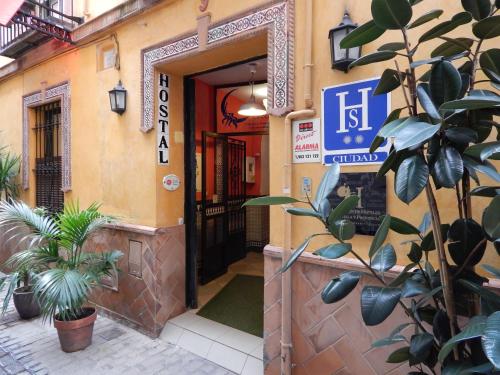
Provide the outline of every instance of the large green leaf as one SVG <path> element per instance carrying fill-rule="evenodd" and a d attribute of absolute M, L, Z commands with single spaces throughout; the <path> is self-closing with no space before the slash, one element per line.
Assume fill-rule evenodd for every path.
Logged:
<path fill-rule="evenodd" d="M 375 253 L 382 245 L 387 237 L 389 231 L 391 219 L 391 215 L 386 215 L 379 226 L 371 244 L 369 251 L 369 255 L 370 259 Z"/>
<path fill-rule="evenodd" d="M 397 258 L 394 248 L 391 244 L 386 244 L 378 249 L 374 256 L 372 257 L 371 262 L 371 267 L 379 272 L 385 272 L 389 270 L 395 266 Z"/>
<path fill-rule="evenodd" d="M 465 51 L 469 51 L 474 42 L 472 39 L 468 38 L 454 38 L 456 39 L 443 37 L 441 38 L 445 40 L 445 42 L 434 49 L 431 53 L 431 57 L 435 57 L 439 56 L 448 57 L 453 56 Z"/>
<path fill-rule="evenodd" d="M 496 368 L 500 368 L 500 310 L 488 317 L 482 338 L 482 346 L 484 351 L 486 355 L 490 361 Z"/>
<path fill-rule="evenodd" d="M 440 110 L 469 110 L 491 108 L 500 105 L 500 96 L 493 92 L 486 90 L 472 90 L 469 95 L 461 99 L 448 102 L 441 105 Z"/>
<path fill-rule="evenodd" d="M 432 222 L 432 217 L 430 212 L 426 212 L 422 218 L 422 221 L 420 225 L 419 226 L 420 233 L 423 235 L 428 231 L 431 226 Z"/>
<path fill-rule="evenodd" d="M 315 198 L 313 204 L 315 208 L 322 216 L 326 220 L 330 212 L 331 206 L 329 201 L 329 197 L 332 193 L 336 186 L 338 182 L 340 174 L 340 166 L 338 163 L 334 163 L 329 167 L 327 171 L 324 175 L 318 187 Z"/>
<path fill-rule="evenodd" d="M 351 239 L 354 237 L 356 228 L 354 223 L 349 220 L 337 220 L 337 221 L 329 223 L 329 228 L 330 232 L 333 236 L 339 240 L 343 241 Z"/>
<path fill-rule="evenodd" d="M 469 322 L 467 326 L 458 334 L 453 337 L 448 341 L 444 344 L 440 351 L 438 356 L 438 360 L 442 363 L 450 353 L 457 344 L 463 341 L 482 336 L 486 326 L 486 322 L 487 318 L 483 316 L 474 316 Z"/>
<path fill-rule="evenodd" d="M 491 187 L 489 186 L 479 186 L 481 187 L 474 188 L 470 193 L 471 196 L 490 197 L 492 198 L 498 195 L 500 195 L 500 186 Z"/>
<path fill-rule="evenodd" d="M 346 243 L 339 243 L 335 244 L 332 244 L 328 246 L 322 248 L 315 251 L 314 254 L 328 259 L 336 259 L 344 256 L 352 250 L 352 244 Z"/>
<path fill-rule="evenodd" d="M 285 264 L 281 269 L 281 272 L 286 272 L 298 259 L 308 246 L 310 242 L 312 237 L 308 237 L 301 245 L 295 249 L 290 257 Z"/>
<path fill-rule="evenodd" d="M 435 162 L 433 166 L 434 177 L 439 185 L 448 188 L 454 188 L 456 184 L 462 177 L 464 169 L 462 158 L 459 152 L 454 148 L 450 146 L 444 146 L 439 151 Z"/>
<path fill-rule="evenodd" d="M 375 23 L 372 19 L 366 23 L 358 27 L 344 37 L 340 43 L 340 48 L 349 48 L 361 46 L 375 40 L 382 35 L 385 31 L 385 29 L 381 28 L 375 24 Z"/>
<path fill-rule="evenodd" d="M 484 230 L 491 238 L 496 239 L 500 238 L 500 196 L 496 196 L 490 203 L 490 204 L 484 211 L 483 216 L 483 220 L 482 222 Z"/>
<path fill-rule="evenodd" d="M 428 12 L 424 14 L 418 18 L 409 25 L 408 24 L 408 29 L 411 29 L 419 26 L 435 19 L 440 17 L 443 13 L 443 10 L 439 9 L 435 9 Z"/>
<path fill-rule="evenodd" d="M 488 17 L 474 24 L 472 29 L 475 36 L 481 39 L 489 39 L 494 38 L 500 36 L 500 15 Z"/>
<path fill-rule="evenodd" d="M 427 123 L 417 122 L 407 122 L 405 126 L 399 131 L 395 135 L 395 139 L 394 144 L 396 151 L 407 149 L 425 142 L 431 138 L 439 131 L 440 127 L 439 125 L 432 125 Z"/>
<path fill-rule="evenodd" d="M 374 95 L 378 95 L 387 93 L 392 91 L 399 87 L 401 83 L 399 76 L 399 74 L 396 70 L 392 69 L 386 69 L 383 73 L 379 82 L 373 94 Z"/>
<path fill-rule="evenodd" d="M 497 182 L 500 182 L 500 175 L 497 171 L 493 164 L 492 164 L 485 160 L 482 164 L 474 159 L 464 155 L 463 159 L 464 165 L 467 169 L 472 178 L 476 172 L 480 172 L 486 175 Z"/>
<path fill-rule="evenodd" d="M 410 346 L 409 352 L 412 359 L 412 364 L 420 363 L 425 361 L 429 355 L 434 344 L 434 336 L 430 334 L 425 332 L 425 333 L 416 334 L 411 337 Z"/>
<path fill-rule="evenodd" d="M 420 36 L 419 43 L 421 43 L 438 37 L 446 34 L 451 31 L 460 26 L 469 23 L 472 19 L 472 15 L 468 12 L 462 12 L 453 16 L 451 20 L 443 22 L 435 26 Z"/>
<path fill-rule="evenodd" d="M 377 325 L 381 323 L 391 314 L 398 303 L 400 298 L 401 292 L 399 288 L 382 287 L 372 286 L 364 286 L 361 296 L 361 310 L 363 319 L 366 325 L 371 326 Z"/>
<path fill-rule="evenodd" d="M 500 310 L 500 298 L 497 294 L 482 286 L 476 284 L 467 280 L 461 279 L 457 282 L 462 286 L 463 286 L 469 290 L 479 295 L 483 301 L 485 301 L 489 304 L 496 310 Z"/>
<path fill-rule="evenodd" d="M 430 93 L 434 103 L 438 107 L 444 103 L 457 99 L 462 87 L 462 82 L 460 74 L 456 68 L 448 61 L 442 61 L 433 65 L 430 78 L 429 85 Z"/>
<path fill-rule="evenodd" d="M 480 262 L 484 254 L 486 247 L 486 242 L 481 243 L 485 238 L 482 227 L 472 219 L 457 219 L 450 227 L 448 234 L 449 242 L 448 247 L 450 255 L 454 262 L 460 266 L 467 260 L 471 252 L 475 249 L 475 254 L 468 261 L 468 266 L 473 266 Z"/>
<path fill-rule="evenodd" d="M 408 204 L 416 198 L 420 194 L 427 184 L 429 176 L 429 169 L 421 155 L 414 155 L 404 160 L 399 167 L 396 174 L 395 187 L 395 192 L 399 199 Z"/>
<path fill-rule="evenodd" d="M 378 26 L 384 29 L 401 29 L 406 26 L 411 19 L 412 15 L 412 9 L 407 0 L 373 0 L 371 7 L 372 15 L 375 22 Z"/>
<path fill-rule="evenodd" d="M 394 136 L 399 131 L 407 124 L 410 123 L 418 122 L 419 119 L 416 117 L 406 117 L 402 118 L 398 118 L 391 121 L 386 124 L 379 130 L 378 135 L 379 136 L 383 138 L 386 138 Z"/>
<path fill-rule="evenodd" d="M 430 97 L 429 86 L 427 83 L 422 83 L 417 86 L 417 95 L 420 103 L 425 111 L 432 119 L 437 121 L 441 121 L 441 116 L 438 110 Z"/>
<path fill-rule="evenodd" d="M 386 361 L 388 363 L 402 363 L 408 361 L 410 357 L 409 351 L 409 347 L 403 347 L 396 350 L 389 355 Z"/>
<path fill-rule="evenodd" d="M 493 82 L 500 83 L 500 49 L 494 48 L 495 49 L 490 49 L 482 53 L 480 59 L 480 65 L 483 71 Z"/>
<path fill-rule="evenodd" d="M 384 122 L 382 126 L 384 126 L 393 121 L 397 120 L 402 112 L 403 108 L 397 108 L 391 112 L 387 118 Z M 383 144 L 385 140 L 383 137 L 375 136 L 373 141 L 370 147 L 370 153 L 374 152 Z"/>
<path fill-rule="evenodd" d="M 331 211 L 329 216 L 328 218 L 328 222 L 334 222 L 341 219 L 356 207 L 359 201 L 359 197 L 355 195 L 347 197 L 342 201 L 342 202 Z"/>
<path fill-rule="evenodd" d="M 465 146 L 472 142 L 478 142 L 478 135 L 476 131 L 472 129 L 464 127 L 453 127 L 445 130 L 445 134 L 448 139 L 454 143 L 458 145 Z"/>
<path fill-rule="evenodd" d="M 372 342 L 372 348 L 388 346 L 396 343 L 406 341 L 406 338 L 402 335 L 393 335 L 395 336 L 391 336 L 381 339 Z"/>
<path fill-rule="evenodd" d="M 426 286 L 419 282 L 411 279 L 408 279 L 404 284 L 401 295 L 402 298 L 408 298 L 413 297 L 424 294 L 429 292 L 429 290 Z"/>
<path fill-rule="evenodd" d="M 419 263 L 422 258 L 423 254 L 422 250 L 420 246 L 413 242 L 411 244 L 410 251 L 407 255 L 410 260 L 415 263 Z"/>
<path fill-rule="evenodd" d="M 362 275 L 361 273 L 354 271 L 346 272 L 339 275 L 339 277 L 332 279 L 324 288 L 322 292 L 322 299 L 326 304 L 330 304 L 339 301 L 345 297 L 355 288 L 359 281 Z"/>
<path fill-rule="evenodd" d="M 254 198 L 249 200 L 243 204 L 243 207 L 248 206 L 260 206 L 279 205 L 290 204 L 300 202 L 296 199 L 291 197 L 281 196 L 268 196 L 264 197 Z"/>
<path fill-rule="evenodd" d="M 500 141 L 495 141 L 491 142 L 487 142 L 471 146 L 465 150 L 465 154 L 479 160 L 483 161 L 489 158 L 496 159 L 494 160 L 499 160 L 500 152 Z"/>
<path fill-rule="evenodd" d="M 372 64 L 372 63 L 384 61 L 389 60 L 393 58 L 397 55 L 397 53 L 393 51 L 379 51 L 366 55 L 365 55 L 356 60 L 349 65 L 349 69 L 358 66 Z"/>
<path fill-rule="evenodd" d="M 405 43 L 401 42 L 391 42 L 384 44 L 376 49 L 379 51 L 397 51 L 404 50 L 406 47 Z"/>
<path fill-rule="evenodd" d="M 322 216 L 317 212 L 312 209 L 302 208 L 287 208 L 286 211 L 287 212 L 292 215 L 297 216 L 304 216 L 309 217 L 322 218 Z"/>
<path fill-rule="evenodd" d="M 392 216 L 391 215 L 390 228 L 391 229 L 396 232 L 402 234 L 410 235 L 411 234 L 417 234 L 417 235 L 421 232 L 415 226 L 402 219 Z"/>
<path fill-rule="evenodd" d="M 491 8 L 491 0 L 462 0 L 462 5 L 465 10 L 471 13 L 475 20 L 480 20 L 486 18 L 490 14 Z"/>

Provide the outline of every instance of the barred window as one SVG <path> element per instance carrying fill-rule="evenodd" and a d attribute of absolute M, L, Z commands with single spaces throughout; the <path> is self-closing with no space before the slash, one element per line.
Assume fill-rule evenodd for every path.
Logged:
<path fill-rule="evenodd" d="M 62 211 L 64 204 L 64 194 L 62 190 L 62 171 L 61 144 L 61 101 L 46 104 L 35 108 L 35 125 L 34 129 L 36 142 L 36 155 L 35 166 L 36 188 L 36 206 L 45 208 L 51 213 L 56 213 Z"/>

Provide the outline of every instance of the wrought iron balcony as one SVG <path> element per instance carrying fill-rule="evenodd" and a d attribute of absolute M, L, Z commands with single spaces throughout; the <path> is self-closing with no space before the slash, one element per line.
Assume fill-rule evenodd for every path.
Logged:
<path fill-rule="evenodd" d="M 71 43 L 71 31 L 74 27 L 83 22 L 82 18 L 73 16 L 73 7 L 72 0 L 26 0 L 7 26 L 0 26 L 0 55 L 16 59 L 31 49 L 45 42 L 52 37 L 66 42 Z"/>

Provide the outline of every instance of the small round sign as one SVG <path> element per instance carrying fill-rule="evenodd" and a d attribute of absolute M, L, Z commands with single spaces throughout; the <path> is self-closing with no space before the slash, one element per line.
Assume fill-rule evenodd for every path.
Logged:
<path fill-rule="evenodd" d="M 180 181 L 178 176 L 171 174 L 172 175 L 168 175 L 163 178 L 163 185 L 166 190 L 170 191 L 174 191 L 178 189 L 180 185 Z"/>

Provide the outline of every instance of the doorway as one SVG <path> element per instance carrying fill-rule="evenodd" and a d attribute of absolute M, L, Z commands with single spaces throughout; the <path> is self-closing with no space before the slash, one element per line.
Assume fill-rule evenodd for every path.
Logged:
<path fill-rule="evenodd" d="M 255 58 L 185 77 L 186 188 L 187 271 L 187 303 L 201 316 L 257 336 L 262 336 L 263 302 L 263 248 L 269 241 L 269 210 L 261 207 L 243 208 L 243 203 L 248 199 L 269 194 L 269 118 L 267 114 L 260 116 L 242 116 L 238 114 L 239 108 L 249 100 L 252 94 L 251 80 L 254 84 L 253 91 L 257 104 L 266 105 L 267 56 L 260 56 Z M 252 63 L 257 67 L 254 75 L 250 74 Z"/>

